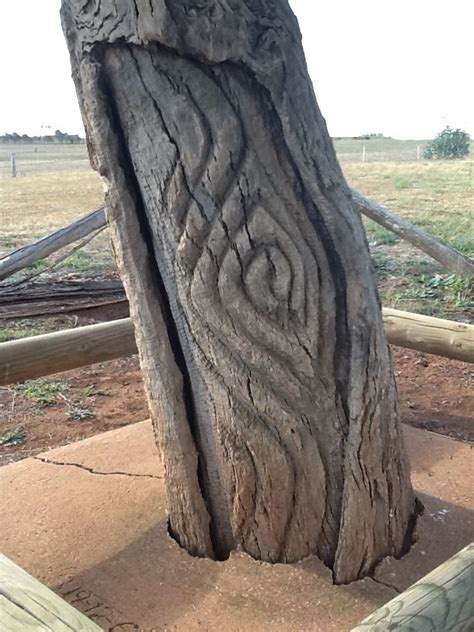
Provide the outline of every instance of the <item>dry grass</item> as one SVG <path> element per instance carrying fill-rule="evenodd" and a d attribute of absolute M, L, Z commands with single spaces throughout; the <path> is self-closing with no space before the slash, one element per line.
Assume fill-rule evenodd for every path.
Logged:
<path fill-rule="evenodd" d="M 462 161 L 434 161 L 358 163 L 343 162 L 342 166 L 346 177 L 351 186 L 417 224 L 423 227 L 434 236 L 440 238 L 470 256 L 474 256 L 474 160 L 464 160 Z"/>
<path fill-rule="evenodd" d="M 469 256 L 474 256 L 474 161 L 420 161 L 398 160 L 399 156 L 412 156 L 419 141 L 391 141 L 383 139 L 376 148 L 396 160 L 362 162 L 357 158 L 363 141 L 336 142 L 336 148 L 341 152 L 342 166 L 349 185 L 423 227 L 430 233 L 446 241 Z M 74 220 L 102 203 L 102 187 L 99 177 L 90 169 L 85 146 L 38 147 L 36 153 L 33 146 L 15 148 L 18 160 L 18 178 L 6 178 L 12 146 L 0 146 L 0 251 L 7 252 Z M 366 229 L 376 265 L 381 293 L 384 304 L 410 310 L 464 319 L 472 305 L 472 288 L 462 279 L 454 278 L 428 258 L 408 246 L 391 233 L 367 220 Z M 61 265 L 66 271 L 87 272 L 114 268 L 107 232 L 103 234 Z M 373 151 L 376 147 L 375 141 L 370 141 Z M 343 159 L 350 154 L 351 160 Z"/>
<path fill-rule="evenodd" d="M 74 220 L 102 203 L 103 195 L 101 180 L 94 171 L 68 171 L 6 179 L 1 181 L 0 204 L 0 213 L 2 220 L 1 235 L 21 240 L 41 236 Z"/>
<path fill-rule="evenodd" d="M 422 227 L 430 234 L 443 240 L 470 257 L 474 257 L 474 160 L 457 161 L 343 162 L 342 166 L 348 182 L 351 186 Z M 463 320 L 472 318 L 474 301 L 472 284 L 443 270 L 440 265 L 370 220 L 364 221 L 376 268 L 380 292 L 384 305 L 416 312 Z"/>
<path fill-rule="evenodd" d="M 26 244 L 59 228 L 79 218 L 103 203 L 103 190 L 100 178 L 90 167 L 85 145 L 64 146 L 26 145 L 22 146 L 0 145 L 0 252 L 6 252 Z M 69 271 L 82 272 L 106 268 L 113 269 L 113 262 L 107 233 L 102 233 L 83 250 L 76 253 L 61 266 Z M 9 173 L 10 157 L 12 151 L 16 153 L 18 178 L 7 177 Z M 52 261 L 40 262 L 34 266 L 40 268 Z"/>

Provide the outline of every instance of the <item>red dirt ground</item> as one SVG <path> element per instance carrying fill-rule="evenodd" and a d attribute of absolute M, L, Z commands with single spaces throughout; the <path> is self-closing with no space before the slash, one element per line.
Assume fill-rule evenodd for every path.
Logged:
<path fill-rule="evenodd" d="M 65 382 L 70 386 L 66 393 L 55 396 L 54 405 L 42 406 L 25 396 L 17 387 L 0 388 L 0 438 L 9 431 L 22 430 L 26 440 L 18 445 L 0 444 L 0 466 L 37 453 L 147 418 L 148 412 L 137 357 L 132 357 L 96 365 L 45 378 L 49 382 Z M 393 348 L 395 370 L 399 386 L 402 420 L 410 424 L 464 440 L 474 440 L 474 426 L 472 416 L 474 408 L 474 366 L 401 348 Z M 63 316 L 38 320 L 38 325 L 47 330 L 51 330 L 96 322 L 98 314 L 89 312 L 87 316 Z M 93 417 L 82 420 L 71 419 L 67 414 L 74 405 L 92 412 Z M 99 319 L 108 319 L 118 314 L 102 313 Z M 83 393 L 87 389 L 93 395 Z"/>

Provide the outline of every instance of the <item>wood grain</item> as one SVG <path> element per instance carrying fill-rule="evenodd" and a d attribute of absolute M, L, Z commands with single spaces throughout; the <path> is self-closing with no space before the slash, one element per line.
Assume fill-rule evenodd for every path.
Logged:
<path fill-rule="evenodd" d="M 41 335 L 0 344 L 0 384 L 11 384 L 97 363 L 131 355 L 137 352 L 133 327 L 129 318 L 106 323 L 102 323 Z"/>
<path fill-rule="evenodd" d="M 57 632 L 100 632 L 101 628 L 58 596 L 53 592 L 5 556 L 0 554 L 0 628 L 6 632 L 52 631 Z"/>
<path fill-rule="evenodd" d="M 269 562 L 291 562 L 315 552 L 334 570 L 335 581 L 344 582 L 367 574 L 383 555 L 400 555 L 409 545 L 415 519 L 415 505 L 399 424 L 395 384 L 362 224 L 339 166 L 308 77 L 297 23 L 286 0 L 118 1 L 111 13 L 107 1 L 63 0 L 62 18 L 93 163 L 106 182 L 106 204 L 118 264 L 129 300 L 152 414 L 167 473 L 170 533 L 189 551 L 223 559 L 236 547 Z"/>
<path fill-rule="evenodd" d="M 473 600 L 474 576 L 474 544 L 471 544 L 371 615 L 350 631 L 353 632 L 385 632 L 389 630 L 397 630 L 405 632 L 468 632 L 474 629 L 474 604 Z"/>
<path fill-rule="evenodd" d="M 437 355 L 470 363 L 474 363 L 474 324 L 462 323 L 389 308 L 383 308 L 383 321 L 386 335 L 389 342 L 394 345 L 417 350 L 421 352 Z"/>

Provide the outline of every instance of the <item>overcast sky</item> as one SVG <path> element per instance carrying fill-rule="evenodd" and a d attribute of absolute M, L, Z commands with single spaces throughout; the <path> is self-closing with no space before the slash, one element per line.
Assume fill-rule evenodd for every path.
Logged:
<path fill-rule="evenodd" d="M 398 138 L 431 138 L 447 124 L 465 129 L 474 137 L 474 110 L 473 47 L 474 1 L 466 0 L 289 0 L 299 19 L 309 68 L 320 106 L 332 136 L 356 135 L 367 132 L 380 133 Z M 83 130 L 70 73 L 68 55 L 61 30 L 58 13 L 61 0 L 0 0 L 0 63 L 1 69 L 0 132 L 48 133 L 48 127 L 82 135 Z"/>

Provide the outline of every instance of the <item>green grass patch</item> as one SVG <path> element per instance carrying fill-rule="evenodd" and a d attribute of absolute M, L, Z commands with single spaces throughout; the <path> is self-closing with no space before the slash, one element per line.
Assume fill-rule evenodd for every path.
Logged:
<path fill-rule="evenodd" d="M 86 419 L 94 418 L 95 416 L 92 411 L 87 408 L 82 407 L 78 406 L 74 406 L 69 409 L 67 416 L 68 418 L 77 421 L 82 421 Z"/>
<path fill-rule="evenodd" d="M 471 313 L 474 306 L 474 299 L 472 283 L 467 279 L 452 274 L 426 273 L 422 272 L 423 267 L 429 270 L 430 263 L 415 262 L 404 266 L 400 266 L 390 280 L 379 276 L 379 284 L 384 305 L 415 312 L 442 317 L 457 318 Z"/>
<path fill-rule="evenodd" d="M 62 381 L 51 382 L 44 379 L 39 379 L 26 382 L 17 386 L 16 388 L 17 392 L 41 407 L 53 406 L 58 400 L 58 394 L 63 394 L 68 392 L 71 387 L 69 383 Z"/>
<path fill-rule="evenodd" d="M 24 338 L 41 334 L 42 330 L 32 326 L 28 320 L 22 320 L 0 328 L 0 343 Z"/>
<path fill-rule="evenodd" d="M 92 271 L 97 270 L 98 266 L 97 259 L 92 255 L 86 251 L 81 249 L 71 254 L 63 263 L 61 267 L 67 268 L 76 272 L 83 272 L 83 273 Z"/>
<path fill-rule="evenodd" d="M 46 268 L 52 264 L 46 259 L 41 259 L 34 262 L 25 268 L 23 269 L 27 272 L 33 272 L 45 269 Z"/>
<path fill-rule="evenodd" d="M 18 428 L 5 432 L 0 438 L 0 446 L 13 446 L 20 445 L 26 442 L 27 437 L 26 432 L 23 428 Z"/>
<path fill-rule="evenodd" d="M 8 234 L 6 235 L 0 235 L 0 251 L 10 252 L 30 242 L 26 239 L 24 235 Z"/>
<path fill-rule="evenodd" d="M 455 248 L 460 252 L 470 257 L 474 257 L 474 237 L 467 234 L 462 235 L 458 235 L 451 239 L 451 245 Z"/>
<path fill-rule="evenodd" d="M 395 175 L 393 182 L 395 189 L 399 190 L 408 189 L 412 186 L 408 179 L 400 175 Z"/>
<path fill-rule="evenodd" d="M 392 245 L 398 242 L 398 237 L 392 232 L 384 228 L 375 222 L 369 219 L 364 218 L 364 224 L 368 241 L 370 246 L 385 245 Z"/>
<path fill-rule="evenodd" d="M 81 396 L 83 398 L 92 398 L 98 396 L 104 396 L 107 394 L 106 393 L 103 389 L 99 389 L 92 385 L 91 385 L 82 391 Z"/>

